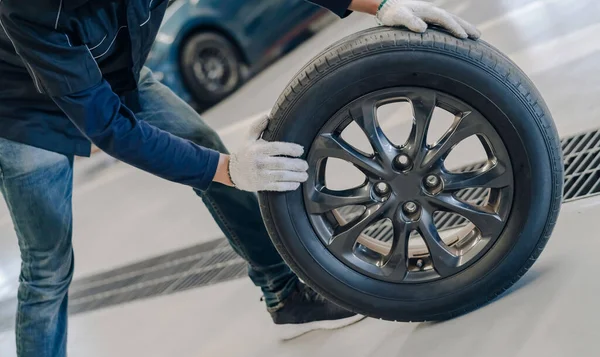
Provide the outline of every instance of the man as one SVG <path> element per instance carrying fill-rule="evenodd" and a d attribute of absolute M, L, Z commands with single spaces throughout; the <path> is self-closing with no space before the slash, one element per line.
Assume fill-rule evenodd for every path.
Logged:
<path fill-rule="evenodd" d="M 67 320 L 67 293 L 73 271 L 71 191 L 73 156 L 89 156 L 91 143 L 115 158 L 168 180 L 191 186 L 202 199 L 236 251 L 249 263 L 249 277 L 263 292 L 267 307 L 276 325 L 311 326 L 320 321 L 335 321 L 342 325 L 357 319 L 355 315 L 323 299 L 297 279 L 275 250 L 263 226 L 254 192 L 263 190 L 284 191 L 297 189 L 307 178 L 307 163 L 301 159 L 303 148 L 293 143 L 267 143 L 259 138 L 269 119 L 265 117 L 252 128 L 250 142 L 230 156 L 219 138 L 190 107 L 157 81 L 143 64 L 152 45 L 167 6 L 168 0 L 0 0 L 0 129 L 0 188 L 10 211 L 18 238 L 22 258 L 16 327 L 18 356 L 64 356 L 66 352 Z M 343 18 L 353 10 L 374 14 L 383 25 L 404 26 L 422 33 L 430 22 L 438 24 L 457 36 L 477 38 L 479 34 L 473 26 L 426 2 L 390 0 L 314 0 Z"/>

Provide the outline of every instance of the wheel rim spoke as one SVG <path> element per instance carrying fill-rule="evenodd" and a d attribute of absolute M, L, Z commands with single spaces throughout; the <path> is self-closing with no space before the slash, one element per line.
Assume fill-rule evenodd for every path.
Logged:
<path fill-rule="evenodd" d="M 341 207 L 353 205 L 362 205 L 374 202 L 371 193 L 372 185 L 366 184 L 359 187 L 346 190 L 335 191 L 330 190 L 325 187 L 318 188 L 314 187 L 309 197 L 308 205 L 309 213 L 314 214 L 321 214 Z"/>
<path fill-rule="evenodd" d="M 490 208 L 485 206 L 475 206 L 460 200 L 449 194 L 444 194 L 429 198 L 429 203 L 436 208 L 442 211 L 450 212 L 458 214 L 466 218 L 478 228 L 482 235 L 485 237 L 499 234 L 504 226 L 504 221 L 499 215 Z"/>
<path fill-rule="evenodd" d="M 314 155 L 318 158 L 326 158 L 328 157 L 337 158 L 351 163 L 366 175 L 371 177 L 380 178 L 388 177 L 388 175 L 382 165 L 373 158 L 366 156 L 346 142 L 341 137 L 331 134 L 320 134 L 315 140 L 313 144 L 314 150 Z"/>
<path fill-rule="evenodd" d="M 406 96 L 410 99 L 413 109 L 414 119 L 412 127 L 407 143 L 408 154 L 414 157 L 416 162 L 420 162 L 426 150 L 427 142 L 427 136 L 430 124 L 436 104 L 436 97 L 434 92 L 428 95 L 420 95 L 415 93 L 411 93 Z"/>
<path fill-rule="evenodd" d="M 367 207 L 364 213 L 357 219 L 350 223 L 336 229 L 329 243 L 329 248 L 333 251 L 341 255 L 351 253 L 356 242 L 363 230 L 378 219 L 384 214 L 387 207 L 389 207 L 389 203 L 385 203 L 383 204 L 375 204 Z"/>
<path fill-rule="evenodd" d="M 402 281 L 406 277 L 408 258 L 408 242 L 411 231 L 414 230 L 413 224 L 403 221 L 397 217 L 392 219 L 394 234 L 392 245 L 389 255 L 385 264 L 383 267 L 384 274 L 389 278 L 391 278 L 397 281 Z"/>
<path fill-rule="evenodd" d="M 446 245 L 441 238 L 434 223 L 432 215 L 427 210 L 423 210 L 419 224 L 418 230 L 426 244 L 429 250 L 430 255 L 434 268 L 440 276 L 444 277 L 452 274 L 457 271 L 460 259 L 455 253 L 455 249 L 447 246 Z"/>
<path fill-rule="evenodd" d="M 373 148 L 376 156 L 386 165 L 390 164 L 392 158 L 397 150 L 385 135 L 377 120 L 376 108 L 374 100 L 366 100 L 361 103 L 350 110 L 350 115 L 366 135 L 369 142 Z"/>
<path fill-rule="evenodd" d="M 454 124 L 438 142 L 437 144 L 430 149 L 425 157 L 423 166 L 430 167 L 439 163 L 446 158 L 452 149 L 459 143 L 470 136 L 481 132 L 481 126 L 475 115 L 471 113 L 462 113 L 464 114 L 457 118 Z"/>
<path fill-rule="evenodd" d="M 457 174 L 453 173 L 448 173 L 444 174 L 444 190 L 452 192 L 468 188 L 475 188 L 479 187 L 488 188 L 503 188 L 512 184 L 512 177 L 504 164 L 498 161 L 490 168 L 485 166 L 481 169 L 475 171 Z"/>

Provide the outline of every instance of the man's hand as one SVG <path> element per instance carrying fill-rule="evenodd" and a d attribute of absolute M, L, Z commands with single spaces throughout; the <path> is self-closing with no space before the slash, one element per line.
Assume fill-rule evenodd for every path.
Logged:
<path fill-rule="evenodd" d="M 403 26 L 412 31 L 422 33 L 427 29 L 428 24 L 440 26 L 459 38 L 467 38 L 478 39 L 481 33 L 471 24 L 457 16 L 454 15 L 425 1 L 385 0 L 353 0 L 350 6 L 352 10 L 374 14 L 382 25 L 389 26 Z M 380 2 L 375 13 L 374 12 L 375 2 Z"/>
<path fill-rule="evenodd" d="M 239 189 L 252 192 L 263 191 L 289 191 L 297 189 L 308 177 L 308 165 L 304 160 L 298 159 L 304 152 L 303 147 L 297 144 L 280 142 L 267 142 L 260 137 L 267 127 L 270 116 L 264 115 L 251 128 L 246 143 L 228 158 L 223 159 L 214 180 L 226 184 L 232 184 Z M 230 169 L 228 177 L 223 172 L 222 167 Z"/>

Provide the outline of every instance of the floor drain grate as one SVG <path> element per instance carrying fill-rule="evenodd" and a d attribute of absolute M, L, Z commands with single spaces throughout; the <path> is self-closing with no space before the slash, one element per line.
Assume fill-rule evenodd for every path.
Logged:
<path fill-rule="evenodd" d="M 169 294 L 240 278 L 247 275 L 247 263 L 235 253 L 229 245 L 226 239 L 222 238 L 156 257 L 88 277 L 75 280 L 72 285 L 69 292 L 69 314 L 78 314 L 141 299 Z M 16 298 L 0 301 L 0 332 L 13 328 L 15 319 Z"/>
<path fill-rule="evenodd" d="M 565 202 L 600 194 L 600 130 L 595 130 L 567 138 L 562 141 L 565 174 L 564 197 Z"/>

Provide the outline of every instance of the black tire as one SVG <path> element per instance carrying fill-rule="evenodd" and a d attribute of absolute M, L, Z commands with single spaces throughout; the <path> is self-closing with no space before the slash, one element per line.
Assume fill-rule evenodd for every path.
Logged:
<path fill-rule="evenodd" d="M 466 103 L 481 113 L 493 127 L 506 147 L 512 165 L 514 196 L 506 223 L 498 237 L 485 253 L 464 269 L 450 276 L 416 284 L 396 283 L 369 276 L 348 266 L 334 256 L 319 237 L 306 210 L 303 188 L 287 193 L 262 192 L 259 196 L 262 215 L 273 242 L 284 259 L 299 276 L 323 296 L 345 308 L 371 317 L 400 321 L 444 320 L 476 309 L 504 292 L 525 274 L 544 249 L 558 217 L 562 197 L 563 171 L 560 141 L 549 111 L 534 85 L 518 67 L 496 49 L 483 41 L 461 40 L 439 31 L 429 30 L 422 35 L 403 30 L 379 27 L 352 35 L 328 48 L 317 56 L 298 73 L 280 97 L 272 112 L 273 119 L 264 135 L 264 140 L 293 142 L 303 145 L 308 152 L 320 130 L 343 108 L 356 99 L 385 88 L 419 87 L 446 93 Z"/>
<path fill-rule="evenodd" d="M 216 104 L 231 94 L 240 86 L 243 81 L 241 72 L 242 60 L 238 50 L 227 38 L 217 33 L 210 32 L 195 34 L 188 38 L 183 46 L 181 53 L 181 68 L 184 81 L 187 87 L 191 92 L 195 102 L 200 106 L 204 107 Z M 207 75 L 202 68 L 202 64 L 201 57 L 203 53 L 208 53 L 208 55 L 218 59 L 217 63 L 223 68 L 223 77 L 220 77 L 215 80 L 208 79 Z"/>

